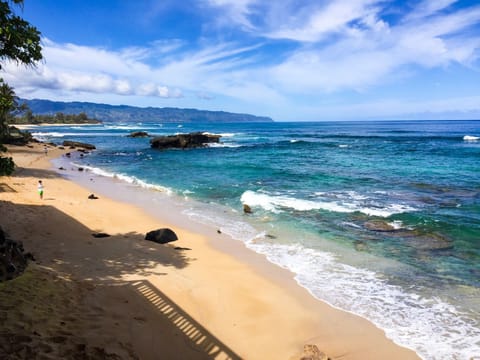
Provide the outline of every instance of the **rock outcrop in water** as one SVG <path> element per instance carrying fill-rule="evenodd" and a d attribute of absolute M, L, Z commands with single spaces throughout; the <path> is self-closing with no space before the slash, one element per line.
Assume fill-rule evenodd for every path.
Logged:
<path fill-rule="evenodd" d="M 204 147 L 210 143 L 218 143 L 222 135 L 216 135 L 199 132 L 194 132 L 196 133 L 181 134 L 166 136 L 160 136 L 156 137 L 151 140 L 151 148 L 161 149 L 178 148 L 182 149 Z"/>
<path fill-rule="evenodd" d="M 135 131 L 137 132 L 133 132 L 126 136 L 129 137 L 137 138 L 140 137 L 149 137 L 149 134 L 147 132 L 141 131 Z"/>
<path fill-rule="evenodd" d="M 76 147 L 83 148 L 89 150 L 93 150 L 97 148 L 95 146 L 91 144 L 78 142 L 74 141 L 67 141 L 67 140 L 63 142 L 63 146 L 67 147 L 78 148 Z"/>

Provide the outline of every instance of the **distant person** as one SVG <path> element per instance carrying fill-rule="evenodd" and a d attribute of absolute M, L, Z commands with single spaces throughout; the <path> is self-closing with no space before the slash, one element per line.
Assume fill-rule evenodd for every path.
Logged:
<path fill-rule="evenodd" d="M 48 149 L 47 145 L 44 145 L 44 152 L 46 156 L 48 153 Z"/>
<path fill-rule="evenodd" d="M 41 180 L 39 180 L 38 183 L 38 192 L 41 200 L 42 199 L 43 199 L 44 188 L 43 184 Z"/>

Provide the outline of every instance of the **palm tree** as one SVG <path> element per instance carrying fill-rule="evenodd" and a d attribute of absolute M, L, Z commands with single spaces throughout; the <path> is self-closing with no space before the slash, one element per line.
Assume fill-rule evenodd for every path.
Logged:
<path fill-rule="evenodd" d="M 13 88 L 7 84 L 3 82 L 3 79 L 0 79 L 0 139 L 5 138 L 8 134 L 8 124 L 11 117 L 11 112 L 17 109 L 18 107 L 17 97 Z"/>

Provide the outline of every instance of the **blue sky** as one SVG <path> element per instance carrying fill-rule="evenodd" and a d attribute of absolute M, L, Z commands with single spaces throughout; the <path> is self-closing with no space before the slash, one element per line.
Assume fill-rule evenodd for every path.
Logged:
<path fill-rule="evenodd" d="M 144 0 L 69 0 L 25 0 L 24 7 L 16 12 L 41 30 L 44 60 L 35 67 L 24 68 L 13 63 L 5 64 L 1 75 L 21 97 L 69 101 L 83 101 L 140 106 L 194 108 L 248 113 L 269 116 L 278 121 L 382 119 L 448 119 L 480 118 L 480 3 L 476 1 L 430 0 L 405 1 L 383 0 Z"/>

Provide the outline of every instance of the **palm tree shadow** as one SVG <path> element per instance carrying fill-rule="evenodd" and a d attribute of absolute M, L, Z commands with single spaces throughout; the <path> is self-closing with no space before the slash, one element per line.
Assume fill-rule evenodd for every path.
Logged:
<path fill-rule="evenodd" d="M 156 309 L 163 322 L 167 323 L 170 328 L 174 330 L 176 334 L 181 336 L 186 345 L 195 352 L 199 352 L 205 355 L 206 359 L 221 359 L 240 360 L 241 358 L 227 346 L 218 339 L 161 291 L 146 280 L 136 281 L 130 283 L 136 292 L 141 295 L 148 304 Z"/>

